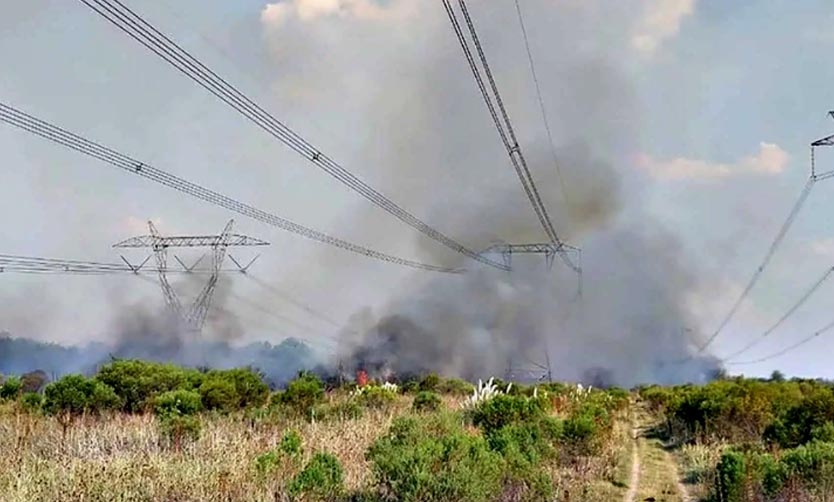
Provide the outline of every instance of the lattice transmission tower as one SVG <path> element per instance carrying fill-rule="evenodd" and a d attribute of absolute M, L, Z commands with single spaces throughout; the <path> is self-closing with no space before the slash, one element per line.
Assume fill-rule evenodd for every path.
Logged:
<path fill-rule="evenodd" d="M 116 248 L 150 248 L 157 263 L 157 274 L 167 308 L 183 325 L 185 329 L 199 335 L 202 331 L 217 284 L 219 276 L 223 271 L 222 266 L 227 256 L 244 274 L 259 256 L 254 257 L 247 265 L 243 265 L 227 252 L 228 248 L 234 246 L 266 246 L 268 242 L 244 235 L 232 233 L 234 220 L 230 220 L 219 235 L 162 236 L 152 222 L 148 222 L 150 234 L 130 238 L 112 245 Z M 211 262 L 208 268 L 208 279 L 198 295 L 186 309 L 179 296 L 168 280 L 168 248 L 210 248 Z M 205 254 L 189 267 L 179 257 L 173 256 L 186 272 L 192 272 L 203 259 Z M 141 266 L 135 266 L 122 257 L 129 267 L 138 270 Z"/>

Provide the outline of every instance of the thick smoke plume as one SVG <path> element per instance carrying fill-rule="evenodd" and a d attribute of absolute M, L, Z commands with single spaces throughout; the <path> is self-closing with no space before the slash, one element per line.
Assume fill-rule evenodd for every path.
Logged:
<path fill-rule="evenodd" d="M 710 357 L 690 358 L 700 328 L 687 305 L 703 290 L 704 275 L 672 234 L 645 209 L 644 175 L 629 161 L 642 150 L 640 104 L 633 89 L 635 56 L 628 42 L 640 14 L 630 6 L 598 1 L 523 2 L 563 179 L 558 175 L 543 128 L 520 35 L 509 22 L 514 14 L 512 3 L 471 0 L 471 10 L 534 177 L 562 239 L 583 249 L 582 296 L 577 295 L 577 276 L 557 260 L 549 271 L 542 256 L 515 256 L 511 274 L 476 266 L 419 236 L 415 253 L 406 228 L 339 185 L 322 189 L 315 175 L 303 179 L 288 167 L 310 168 L 294 157 L 285 165 L 266 154 L 246 159 L 246 191 L 257 191 L 265 207 L 281 209 L 292 194 L 305 204 L 294 216 L 305 223 L 325 213 L 314 225 L 334 234 L 397 254 L 470 269 L 466 275 L 450 276 L 404 271 L 327 248 L 311 258 L 307 248 L 282 247 L 275 260 L 291 262 L 268 282 L 302 284 L 318 307 L 341 300 L 340 312 L 356 311 L 342 331 L 337 353 L 327 364 L 401 374 L 430 371 L 470 378 L 493 376 L 540 377 L 549 365 L 552 378 L 620 384 L 703 380 L 719 367 Z M 379 4 L 372 17 L 347 9 L 308 16 L 261 16 L 266 51 L 254 70 L 275 77 L 258 100 L 364 179 L 417 216 L 470 247 L 483 250 L 495 242 L 540 243 L 544 236 L 509 164 L 441 8 L 418 8 L 413 0 L 390 0 Z M 282 378 L 299 366 L 317 365 L 308 354 L 292 358 L 265 356 L 282 347 L 253 345 L 231 350 L 249 324 L 233 315 L 220 287 L 209 341 L 194 342 L 155 309 L 140 309 L 122 301 L 105 346 L 89 358 L 92 365 L 111 354 L 219 366 L 253 364 Z M 257 152 L 257 141 L 271 141 L 253 127 L 251 136 L 228 145 L 230 125 L 218 127 L 224 150 Z M 187 153 L 197 133 L 170 142 Z M 249 55 L 251 45 L 232 50 Z"/>
<path fill-rule="evenodd" d="M 399 292 L 372 326 L 356 326 L 360 335 L 342 356 L 356 368 L 385 373 L 411 374 L 432 371 L 471 379 L 498 375 L 521 379 L 551 378 L 630 386 L 638 383 L 700 381 L 710 378 L 719 367 L 711 357 L 690 358 L 696 342 L 690 333 L 697 332 L 697 324 L 687 311 L 687 297 L 699 289 L 698 277 L 675 237 L 648 216 L 624 218 L 620 177 L 608 164 L 588 156 L 588 148 L 573 148 L 561 154 L 563 174 L 571 187 L 569 217 L 561 217 L 566 240 L 582 247 L 584 270 L 580 296 L 577 276 L 556 259 L 552 270 L 547 270 L 543 256 L 514 256 L 511 274 L 480 267 L 458 278 L 436 277 L 415 288 Z M 456 233 L 475 239 L 479 232 L 493 232 L 513 238 L 512 242 L 532 242 L 533 232 L 520 230 L 512 222 L 532 219 L 532 211 L 507 201 L 492 199 L 475 222 L 462 222 Z M 552 178 L 542 185 L 551 193 L 557 189 Z M 518 195 L 507 190 L 507 199 Z"/>
<path fill-rule="evenodd" d="M 638 150 L 639 107 L 627 72 L 605 54 L 569 54 L 574 28 L 566 27 L 566 37 L 545 58 L 556 72 L 557 87 L 544 88 L 551 105 L 558 172 L 536 109 L 519 100 L 522 87 L 508 75 L 525 75 L 530 69 L 518 64 L 498 82 L 511 90 L 512 116 L 525 127 L 521 145 L 561 239 L 583 249 L 582 296 L 578 297 L 577 276 L 557 260 L 549 272 L 542 256 L 515 256 L 510 274 L 460 261 L 470 272 L 458 278 L 436 276 L 407 283 L 384 307 L 355 327 L 361 335 L 345 346 L 341 359 L 361 368 L 388 373 L 437 372 L 469 378 L 500 376 L 578 380 L 628 386 L 638 383 L 704 381 L 720 368 L 712 356 L 693 357 L 700 327 L 688 307 L 692 297 L 704 291 L 697 263 L 686 254 L 677 237 L 644 209 L 644 180 L 630 160 Z M 457 95 L 445 85 L 439 93 L 435 82 L 467 77 L 440 66 L 426 67 L 426 80 L 404 83 L 411 104 L 404 116 L 419 118 L 416 124 L 387 127 L 403 136 L 380 163 L 397 167 L 390 180 L 392 190 L 413 172 L 424 172 L 427 161 L 454 162 L 443 182 L 419 193 L 430 222 L 443 222 L 443 230 L 463 242 L 482 249 L 499 240 L 514 244 L 542 242 L 544 235 L 517 181 L 499 144 L 481 102 Z M 483 18 L 489 40 L 502 40 L 499 23 Z M 431 242 L 422 249 L 431 259 L 448 261 Z M 466 130 L 489 130 L 474 145 Z M 437 122 L 451 124 L 441 138 L 435 136 Z M 459 90 L 477 96 L 473 82 L 460 80 L 471 87 Z M 493 53 L 511 59 L 504 48 L 493 48 Z M 440 150 L 433 158 L 426 145 Z M 463 144 L 467 155 L 457 154 Z"/>

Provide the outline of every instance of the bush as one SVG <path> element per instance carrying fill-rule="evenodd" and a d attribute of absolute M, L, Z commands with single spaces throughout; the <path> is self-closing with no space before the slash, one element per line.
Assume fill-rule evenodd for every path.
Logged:
<path fill-rule="evenodd" d="M 434 373 L 429 373 L 423 377 L 420 381 L 418 385 L 418 391 L 426 391 L 433 392 L 437 391 L 440 385 L 441 381 L 440 377 Z"/>
<path fill-rule="evenodd" d="M 256 457 L 255 462 L 256 471 L 262 477 L 267 475 L 282 463 L 282 459 L 295 459 L 299 458 L 302 452 L 302 439 L 300 435 L 296 430 L 290 429 L 285 432 L 278 447 Z"/>
<path fill-rule="evenodd" d="M 529 398 L 524 396 L 498 395 L 491 399 L 481 402 L 472 414 L 473 424 L 479 427 L 488 435 L 508 425 L 534 420 L 544 416 L 548 406 L 548 402 L 542 398 Z"/>
<path fill-rule="evenodd" d="M 418 412 L 435 411 L 439 409 L 442 403 L 440 396 L 434 392 L 426 391 L 420 391 L 415 397 L 412 404 L 412 409 Z"/>
<path fill-rule="evenodd" d="M 99 381 L 111 387 L 122 400 L 124 412 L 139 412 L 151 407 L 156 396 L 164 392 L 176 390 L 192 390 L 199 387 L 204 375 L 195 370 L 182 368 L 171 364 L 167 364 L 137 360 L 114 360 L 100 368 L 95 378 Z"/>
<path fill-rule="evenodd" d="M 271 450 L 259 455 L 255 459 L 255 467 L 257 474 L 261 477 L 265 477 L 279 465 L 280 461 L 280 455 L 274 451 Z"/>
<path fill-rule="evenodd" d="M 789 475 L 795 475 L 807 483 L 814 484 L 821 481 L 827 476 L 831 476 L 834 465 L 834 443 L 830 443 L 814 441 L 806 445 L 803 445 L 791 450 L 784 452 L 781 461 Z"/>
<path fill-rule="evenodd" d="M 315 454 L 305 467 L 291 481 L 288 486 L 288 492 L 293 498 L 314 501 L 332 501 L 344 491 L 343 484 L 343 469 L 338 459 L 330 453 L 320 453 Z"/>
<path fill-rule="evenodd" d="M 716 468 L 716 475 L 713 493 L 715 500 L 730 502 L 748 500 L 747 495 L 753 493 L 762 493 L 766 500 L 793 500 L 799 494 L 798 489 L 803 493 L 821 495 L 830 494 L 834 481 L 834 444 L 816 441 L 782 452 L 781 459 L 769 454 L 731 450 L 723 454 Z"/>
<path fill-rule="evenodd" d="M 563 428 L 563 439 L 564 443 L 571 451 L 574 455 L 592 455 L 598 453 L 600 443 L 597 439 L 599 435 L 598 427 L 592 416 L 585 413 L 570 417 L 565 420 Z"/>
<path fill-rule="evenodd" d="M 21 395 L 21 405 L 24 410 L 30 413 L 35 413 L 40 412 L 43 404 L 43 396 L 35 392 L 28 392 Z"/>
<path fill-rule="evenodd" d="M 322 400 L 324 393 L 324 386 L 320 379 L 314 374 L 307 372 L 301 372 L 296 379 L 292 380 L 284 391 L 273 396 L 273 401 L 282 406 L 292 413 L 299 415 L 309 415 L 315 404 Z"/>
<path fill-rule="evenodd" d="M 300 434 L 295 429 L 289 429 L 284 433 L 279 447 L 281 452 L 282 453 L 289 456 L 294 456 L 302 454 L 302 439 Z"/>
<path fill-rule="evenodd" d="M 724 453 L 721 458 L 716 468 L 716 484 L 715 488 L 717 500 L 724 502 L 742 502 L 744 495 L 745 463 L 745 458 L 742 453 L 730 450 Z"/>
<path fill-rule="evenodd" d="M 380 386 L 367 386 L 360 389 L 360 393 L 356 397 L 356 401 L 362 406 L 373 409 L 382 409 L 391 406 L 396 400 L 396 392 Z"/>
<path fill-rule="evenodd" d="M 785 448 L 792 448 L 811 441 L 815 436 L 825 432 L 823 428 L 834 420 L 834 393 L 829 389 L 816 389 L 793 405 L 789 407 L 764 430 L 764 438 L 769 441 L 774 442 Z"/>
<path fill-rule="evenodd" d="M 372 464 L 377 489 L 382 497 L 393 498 L 404 502 L 462 500 L 476 502 L 493 500 L 501 490 L 502 482 L 503 458 L 490 449 L 484 438 L 466 434 L 453 416 L 443 415 L 420 421 L 411 417 L 396 419 L 386 435 L 376 440 L 365 456 Z"/>
<path fill-rule="evenodd" d="M 471 395 L 475 389 L 474 385 L 464 380 L 454 378 L 450 378 L 440 382 L 435 391 L 444 394 L 449 394 L 457 396 L 464 396 Z"/>
<path fill-rule="evenodd" d="M 235 387 L 232 382 L 218 378 L 205 379 L 199 388 L 199 395 L 205 408 L 209 410 L 219 410 L 230 411 L 237 408 L 238 401 Z"/>
<path fill-rule="evenodd" d="M 217 409 L 225 411 L 231 411 L 264 405 L 269 397 L 269 388 L 263 381 L 261 375 L 250 369 L 239 368 L 228 370 L 212 370 L 205 374 L 199 390 L 204 399 L 203 403 L 206 409 Z"/>
<path fill-rule="evenodd" d="M 0 387 L 0 399 L 13 400 L 17 399 L 21 393 L 22 386 L 21 377 L 10 376 L 5 379 Z"/>
<path fill-rule="evenodd" d="M 112 388 L 97 380 L 85 378 L 81 375 L 68 375 L 46 386 L 44 393 L 43 409 L 49 414 L 71 416 L 86 413 L 97 413 L 120 408 L 122 403 Z"/>
<path fill-rule="evenodd" d="M 507 425 L 489 435 L 487 439 L 492 449 L 507 457 L 517 455 L 524 459 L 525 464 L 534 466 L 545 460 L 554 458 L 557 452 L 556 446 L 563 436 L 563 422 L 552 417 L 545 416 L 531 422 Z"/>
<path fill-rule="evenodd" d="M 193 391 L 183 390 L 167 391 L 159 395 L 154 400 L 154 410 L 156 414 L 163 417 L 174 415 L 193 415 L 202 410 L 202 404 L 200 395 Z"/>

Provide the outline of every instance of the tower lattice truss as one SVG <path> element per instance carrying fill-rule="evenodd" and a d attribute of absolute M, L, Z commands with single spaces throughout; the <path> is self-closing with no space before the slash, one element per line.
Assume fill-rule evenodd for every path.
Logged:
<path fill-rule="evenodd" d="M 245 273 L 258 256 L 244 266 L 226 251 L 232 246 L 262 246 L 270 244 L 262 240 L 232 232 L 234 220 L 230 220 L 219 235 L 162 236 L 152 222 L 148 221 L 149 234 L 130 238 L 115 244 L 115 248 L 150 248 L 156 261 L 158 278 L 167 308 L 189 330 L 197 333 L 201 332 L 209 311 L 211 301 L 217 286 L 219 276 L 223 271 L 222 266 L 227 256 L 237 267 L 239 272 Z M 208 275 L 208 279 L 195 299 L 186 307 L 178 294 L 168 280 L 168 248 L 208 248 L 211 262 L 207 269 L 196 268 L 207 255 L 203 255 L 189 267 L 175 254 L 174 258 L 186 272 L 200 272 Z"/>

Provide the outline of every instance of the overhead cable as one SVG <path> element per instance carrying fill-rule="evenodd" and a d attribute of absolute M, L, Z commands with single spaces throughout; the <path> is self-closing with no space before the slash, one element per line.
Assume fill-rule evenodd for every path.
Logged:
<path fill-rule="evenodd" d="M 432 265 L 391 255 L 349 242 L 309 228 L 267 212 L 158 169 L 135 159 L 70 132 L 4 104 L 0 102 L 0 120 L 16 127 L 117 167 L 127 172 L 137 175 L 191 196 L 238 213 L 256 220 L 325 244 L 379 260 L 413 268 L 437 272 L 456 273 L 461 270 L 447 267 Z"/>
<path fill-rule="evenodd" d="M 750 360 L 740 361 L 727 361 L 723 364 L 732 365 L 745 365 L 762 363 L 785 355 L 810 342 L 834 328 L 834 321 L 831 322 L 809 336 L 785 348 L 778 351 L 762 357 Z"/>
<path fill-rule="evenodd" d="M 834 271 L 834 267 L 830 267 L 826 271 L 802 296 L 791 308 L 764 332 L 740 349 L 723 358 L 725 360 L 731 360 L 745 353 L 758 344 L 771 334 L 802 306 L 830 277 Z"/>
<path fill-rule="evenodd" d="M 759 280 L 793 224 L 798 214 L 808 197 L 815 182 L 815 178 L 810 178 L 805 185 L 802 190 L 799 197 L 792 208 L 788 216 L 780 228 L 776 236 L 768 248 L 763 260 L 757 268 L 747 284 L 730 309 L 716 329 L 702 345 L 697 349 L 697 354 L 703 353 L 715 340 L 734 317 L 737 313 L 743 302 L 748 296 Z"/>
<path fill-rule="evenodd" d="M 481 66 L 479 68 L 460 21 L 450 0 L 442 0 L 451 24 L 487 108 L 525 193 L 547 237 L 558 249 L 561 260 L 572 269 L 578 272 L 578 267 L 574 264 L 566 251 L 562 249 L 564 245 L 557 234 L 546 208 L 542 200 L 519 144 L 496 83 L 476 31 L 474 23 L 463 0 L 458 1 L 463 17 Z"/>
<path fill-rule="evenodd" d="M 80 0 L 84 4 L 179 71 L 249 120 L 346 186 L 403 222 L 444 246 L 479 262 L 506 271 L 505 265 L 489 259 L 455 241 L 416 217 L 357 177 L 276 118 L 138 14 L 118 0 Z"/>
<path fill-rule="evenodd" d="M 527 31 L 522 12 L 519 0 L 515 0 L 515 5 L 518 19 L 522 34 L 528 60 L 532 78 L 534 83 L 543 123 L 547 136 L 550 148 L 550 151 L 558 178 L 560 193 L 564 202 L 568 204 L 569 202 L 559 162 L 545 105 L 528 37 Z"/>

